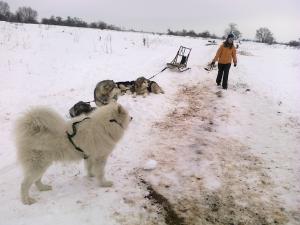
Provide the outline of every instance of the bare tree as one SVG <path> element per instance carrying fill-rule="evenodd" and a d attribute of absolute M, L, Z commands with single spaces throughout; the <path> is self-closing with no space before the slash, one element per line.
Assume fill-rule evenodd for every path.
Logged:
<path fill-rule="evenodd" d="M 10 9 L 8 3 L 3 1 L 0 1 L 0 20 L 2 20 L 7 21 L 9 18 L 10 13 Z"/>
<path fill-rule="evenodd" d="M 32 9 L 33 8 L 27 7 L 19 7 L 16 13 L 16 17 L 18 22 L 31 23 L 37 23 L 37 18 L 38 14 L 37 11 Z"/>
<path fill-rule="evenodd" d="M 226 28 L 225 33 L 225 37 L 229 36 L 228 35 L 228 34 L 233 33 L 236 39 L 238 39 L 242 37 L 242 33 L 238 30 L 237 26 L 238 25 L 234 23 L 230 23 L 228 28 Z"/>
<path fill-rule="evenodd" d="M 275 40 L 272 33 L 268 28 L 264 27 L 262 28 L 258 28 L 260 29 L 256 30 L 256 38 L 259 42 L 271 44 L 275 42 Z"/>

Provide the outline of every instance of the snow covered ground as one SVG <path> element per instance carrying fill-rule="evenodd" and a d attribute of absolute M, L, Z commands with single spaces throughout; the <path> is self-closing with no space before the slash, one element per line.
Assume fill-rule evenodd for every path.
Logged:
<path fill-rule="evenodd" d="M 215 54 L 218 46 L 205 46 L 208 40 L 147 34 L 37 25 L 25 25 L 0 22 L 0 119 L 2 126 L 0 138 L 1 175 L 0 182 L 0 224 L 6 225 L 65 224 L 117 225 L 188 224 L 286 224 L 293 225 L 300 224 L 300 90 L 300 50 L 281 46 L 271 46 L 249 42 L 240 44 L 237 67 L 230 70 L 228 91 L 221 90 L 215 86 L 216 71 L 207 72 L 202 68 Z M 154 78 L 165 91 L 164 95 L 150 95 L 145 98 L 126 95 L 119 98 L 119 102 L 123 104 L 134 118 L 126 134 L 111 156 L 106 169 L 108 178 L 114 181 L 113 188 L 99 188 L 95 180 L 87 178 L 82 163 L 63 164 L 59 163 L 51 166 L 43 178 L 44 182 L 52 185 L 53 191 L 40 192 L 33 186 L 30 193 L 39 201 L 32 206 L 24 206 L 20 200 L 19 191 L 22 173 L 17 163 L 12 132 L 16 118 L 33 105 L 48 105 L 67 118 L 69 108 L 77 102 L 93 100 L 93 91 L 96 84 L 105 78 L 120 81 L 134 80 L 139 76 L 151 77 L 165 67 L 165 63 L 171 61 L 180 45 L 193 48 L 188 64 L 192 70 L 182 73 L 167 70 Z M 147 42 L 147 46 L 143 46 L 143 37 Z"/>

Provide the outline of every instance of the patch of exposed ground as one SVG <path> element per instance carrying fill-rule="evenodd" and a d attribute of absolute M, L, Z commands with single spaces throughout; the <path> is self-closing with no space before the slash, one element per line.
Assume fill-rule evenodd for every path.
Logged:
<path fill-rule="evenodd" d="M 141 183 L 146 186 L 148 193 L 145 197 L 154 203 L 160 205 L 162 208 L 162 212 L 165 219 L 165 223 L 168 225 L 183 225 L 184 223 L 184 219 L 177 214 L 174 210 L 172 204 L 169 203 L 168 199 L 167 199 L 162 195 L 155 190 L 153 189 L 152 185 L 145 181 L 146 180 L 141 179 Z"/>
<path fill-rule="evenodd" d="M 167 215 L 165 204 L 172 209 L 182 224 L 193 225 L 208 225 L 212 224 L 233 225 L 265 225 L 286 224 L 288 220 L 287 212 L 282 208 L 272 190 L 273 184 L 268 174 L 268 169 L 263 161 L 250 153 L 249 148 L 235 139 L 222 137 L 215 131 L 219 121 L 226 121 L 231 113 L 222 104 L 223 91 L 216 91 L 211 83 L 209 81 L 191 86 L 182 86 L 179 91 L 175 100 L 176 108 L 166 116 L 165 120 L 154 125 L 153 132 L 159 133 L 160 139 L 150 150 L 149 157 L 156 159 L 159 163 L 155 170 L 148 172 L 138 172 L 146 184 L 156 193 L 161 201 L 153 201 L 161 210 L 163 215 Z M 165 223 L 170 225 L 165 218 Z"/>

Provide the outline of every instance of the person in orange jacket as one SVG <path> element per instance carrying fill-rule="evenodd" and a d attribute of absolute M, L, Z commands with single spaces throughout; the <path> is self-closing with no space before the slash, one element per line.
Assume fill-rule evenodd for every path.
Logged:
<path fill-rule="evenodd" d="M 227 38 L 225 42 L 223 42 L 221 46 L 219 48 L 211 64 L 212 68 L 214 66 L 216 61 L 218 61 L 218 74 L 216 80 L 218 87 L 221 83 L 222 80 L 222 85 L 223 89 L 227 89 L 228 83 L 228 76 L 232 61 L 233 61 L 234 65 L 235 68 L 237 64 L 236 49 L 233 42 L 234 40 L 234 34 L 230 33 Z"/>

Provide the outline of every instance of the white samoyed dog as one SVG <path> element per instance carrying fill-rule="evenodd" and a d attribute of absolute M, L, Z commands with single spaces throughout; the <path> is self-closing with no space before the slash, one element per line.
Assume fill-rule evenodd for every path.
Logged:
<path fill-rule="evenodd" d="M 32 204 L 37 201 L 29 196 L 29 190 L 34 182 L 40 191 L 52 190 L 51 186 L 42 183 L 41 178 L 49 166 L 56 161 L 71 161 L 85 159 L 85 166 L 89 176 L 96 176 L 101 187 L 110 187 L 113 183 L 105 179 L 104 172 L 104 168 L 108 157 L 114 148 L 116 144 L 122 137 L 131 119 L 128 113 L 122 106 L 117 103 L 112 103 L 105 106 L 99 107 L 87 117 L 77 117 L 69 121 L 65 121 L 61 116 L 49 108 L 43 107 L 38 107 L 34 108 L 21 117 L 16 123 L 15 132 L 18 160 L 23 168 L 24 178 L 21 184 L 21 199 L 24 204 Z"/>

